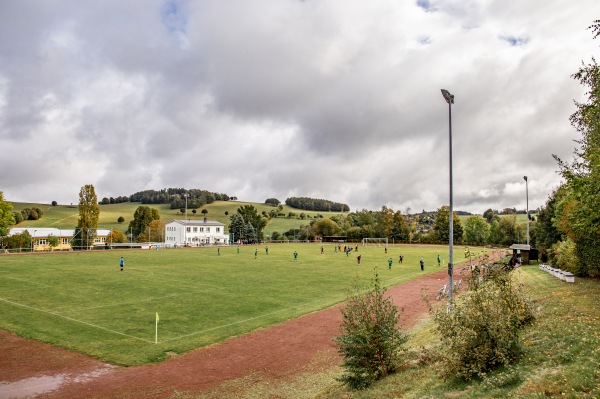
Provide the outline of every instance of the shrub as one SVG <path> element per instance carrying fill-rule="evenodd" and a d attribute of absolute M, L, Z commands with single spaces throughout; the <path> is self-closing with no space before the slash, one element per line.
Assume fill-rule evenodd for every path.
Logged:
<path fill-rule="evenodd" d="M 443 375 L 447 378 L 453 376 L 467 380 L 475 376 L 482 376 L 488 371 L 504 365 L 509 365 L 518 359 L 522 353 L 523 347 L 519 339 L 519 330 L 534 320 L 530 299 L 525 297 L 520 285 L 515 282 L 511 272 L 499 266 L 491 265 L 484 265 L 479 268 L 481 275 L 477 274 L 467 280 L 468 291 L 455 301 L 450 312 L 443 308 L 434 312 L 436 327 L 441 336 L 443 355 Z"/>
<path fill-rule="evenodd" d="M 126 219 L 122 216 L 120 216 L 117 221 L 119 223 L 123 223 L 125 220 Z"/>
<path fill-rule="evenodd" d="M 397 328 L 400 319 L 400 315 L 397 308 L 390 297 L 384 297 L 385 290 L 382 286 L 376 269 L 371 291 L 363 290 L 356 281 L 345 306 L 341 311 L 343 319 L 340 328 L 340 335 L 334 339 L 339 352 L 343 357 L 343 367 L 346 373 L 337 379 L 352 389 L 361 389 L 367 387 L 380 378 L 396 371 L 401 357 L 401 345 L 407 341 L 408 337 Z"/>
<path fill-rule="evenodd" d="M 21 212 L 13 212 L 13 216 L 15 220 L 15 224 L 18 224 L 22 222 L 23 220 L 23 216 Z"/>
<path fill-rule="evenodd" d="M 29 215 L 28 220 L 37 220 L 39 219 L 39 215 L 35 208 L 29 211 Z"/>
<path fill-rule="evenodd" d="M 577 257 L 575 255 L 575 243 L 568 238 L 566 240 L 555 243 L 551 248 L 551 257 L 550 257 L 552 265 L 563 270 L 578 274 L 578 270 L 576 262 Z"/>

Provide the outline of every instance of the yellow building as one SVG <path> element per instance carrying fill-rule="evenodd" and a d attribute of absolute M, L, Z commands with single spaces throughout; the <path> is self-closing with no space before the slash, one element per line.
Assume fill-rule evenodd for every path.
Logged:
<path fill-rule="evenodd" d="M 72 249 L 71 242 L 74 237 L 75 229 L 41 228 L 14 228 L 10 229 L 9 236 L 14 235 L 21 234 L 26 230 L 32 238 L 31 246 L 34 251 L 67 251 Z M 110 234 L 110 229 L 96 229 L 96 234 L 94 238 L 94 242 L 89 244 L 92 246 L 104 245 L 107 241 Z M 50 238 L 51 236 L 58 238 L 58 244 L 55 248 L 50 245 Z"/>

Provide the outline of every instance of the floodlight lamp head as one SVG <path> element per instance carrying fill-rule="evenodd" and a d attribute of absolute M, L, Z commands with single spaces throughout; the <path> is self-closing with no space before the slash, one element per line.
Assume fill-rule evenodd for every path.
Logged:
<path fill-rule="evenodd" d="M 528 180 L 527 176 L 525 176 L 523 177 L 526 182 Z"/>
<path fill-rule="evenodd" d="M 448 104 L 453 104 L 454 102 L 454 95 L 451 94 L 448 90 L 442 89 L 441 90 L 442 94 Z"/>

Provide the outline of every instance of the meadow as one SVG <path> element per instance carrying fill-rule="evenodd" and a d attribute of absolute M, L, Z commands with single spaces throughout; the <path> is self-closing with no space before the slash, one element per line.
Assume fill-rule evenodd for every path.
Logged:
<path fill-rule="evenodd" d="M 311 312 L 329 307 L 343 301 L 355 278 L 367 283 L 373 277 L 373 269 L 378 267 L 384 286 L 400 284 L 424 274 L 438 271 L 436 259 L 438 254 L 447 259 L 447 246 L 432 247 L 390 246 L 386 255 L 383 247 L 358 247 L 363 260 L 359 266 L 354 252 L 347 256 L 334 250 L 334 244 L 324 244 L 324 256 L 320 252 L 321 244 L 270 244 L 268 253 L 263 245 L 235 247 L 113 251 L 89 251 L 49 254 L 1 255 L 0 270 L 0 327 L 24 337 L 42 341 L 92 356 L 110 363 L 122 365 L 136 365 L 161 361 L 172 355 L 209 345 Z M 125 270 L 121 272 L 118 265 L 120 256 L 125 257 Z M 156 344 L 155 314 L 159 314 L 158 339 Z M 425 258 L 426 268 L 424 273 L 420 271 L 419 260 Z M 399 254 L 404 254 L 404 264 L 398 265 Z M 389 271 L 387 261 L 393 258 L 394 266 Z M 299 254 L 297 262 L 292 258 L 295 250 Z"/>
<path fill-rule="evenodd" d="M 100 205 L 100 212 L 98 228 L 103 229 L 113 229 L 125 232 L 137 208 L 142 205 L 158 209 L 161 220 L 164 224 L 173 219 L 184 219 L 184 215 L 177 209 L 171 209 L 169 204 L 146 204 L 126 202 L 127 203 Z M 25 203 L 19 202 L 11 202 L 14 211 L 19 211 L 25 208 L 37 207 L 43 210 L 44 214 L 42 219 L 24 221 L 15 227 L 51 227 L 65 229 L 74 229 L 77 225 L 79 213 L 77 204 L 52 206 L 48 204 Z M 271 211 L 275 207 L 266 204 L 238 201 L 216 201 L 196 210 L 195 215 L 192 209 L 188 209 L 187 218 L 191 220 L 201 220 L 205 217 L 201 212 L 204 208 L 209 212 L 205 215 L 211 220 L 215 220 L 229 226 L 231 215 L 237 213 L 237 209 L 245 205 L 253 205 L 259 213 Z M 269 236 L 275 231 L 283 233 L 293 228 L 299 229 L 309 224 L 310 220 L 279 218 L 270 219 L 264 230 L 265 236 Z M 320 212 L 304 211 L 284 205 L 282 211 L 286 216 L 290 211 L 298 215 L 303 212 L 309 217 L 313 217 L 318 214 L 327 217 L 340 214 L 336 212 Z M 126 220 L 121 223 L 117 221 L 121 216 Z"/>

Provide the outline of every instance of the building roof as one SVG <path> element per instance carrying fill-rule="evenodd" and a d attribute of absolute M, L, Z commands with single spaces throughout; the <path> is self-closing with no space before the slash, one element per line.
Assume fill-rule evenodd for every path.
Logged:
<path fill-rule="evenodd" d="M 211 220 L 175 220 L 175 219 L 166 223 L 166 225 L 174 223 L 177 223 L 186 226 L 226 226 L 222 223 L 217 221 Z"/>
<path fill-rule="evenodd" d="M 32 238 L 44 238 L 50 236 L 50 235 L 58 237 L 73 237 L 76 229 L 61 229 L 55 228 L 40 227 L 32 228 L 11 228 L 8 235 L 10 236 L 20 234 L 27 230 Z M 96 229 L 96 236 L 108 236 L 110 233 L 110 229 Z"/>
<path fill-rule="evenodd" d="M 509 247 L 509 248 L 515 250 L 513 249 L 520 250 L 524 250 L 528 251 L 532 248 L 531 247 L 530 245 L 522 244 L 514 244 Z"/>

